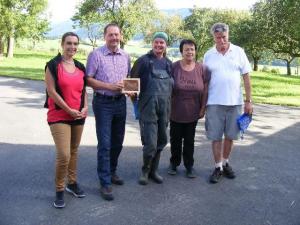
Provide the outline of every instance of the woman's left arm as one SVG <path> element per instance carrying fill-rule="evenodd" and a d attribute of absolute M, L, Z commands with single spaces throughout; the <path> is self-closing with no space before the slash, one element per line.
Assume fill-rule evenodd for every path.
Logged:
<path fill-rule="evenodd" d="M 201 98 L 201 102 L 200 115 L 199 113 L 200 118 L 203 118 L 205 114 L 207 101 L 208 99 L 208 89 L 210 78 L 210 73 L 208 69 L 206 68 L 208 67 L 204 67 L 203 72 L 203 81 L 204 87 L 203 92 Z"/>
<path fill-rule="evenodd" d="M 83 118 L 87 117 L 88 113 L 88 96 L 87 91 L 85 91 L 85 95 L 84 106 L 81 111 L 82 115 L 82 117 L 85 117 Z"/>
<path fill-rule="evenodd" d="M 208 83 L 204 83 L 204 89 L 201 97 L 201 101 L 200 116 L 199 114 L 200 118 L 203 118 L 205 114 L 207 101 L 208 99 Z"/>

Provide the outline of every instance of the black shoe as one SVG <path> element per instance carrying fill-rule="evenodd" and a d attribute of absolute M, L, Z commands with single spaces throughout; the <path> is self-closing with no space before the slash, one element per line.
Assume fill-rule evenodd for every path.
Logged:
<path fill-rule="evenodd" d="M 216 168 L 215 169 L 210 177 L 210 183 L 218 183 L 220 179 L 222 176 L 222 172 L 220 167 Z"/>
<path fill-rule="evenodd" d="M 156 171 L 154 172 L 153 172 L 149 174 L 149 178 L 153 180 L 155 183 L 159 184 L 163 183 L 163 177 L 161 177 Z"/>
<path fill-rule="evenodd" d="M 66 191 L 78 198 L 82 198 L 86 196 L 83 190 L 81 190 L 79 186 L 76 182 L 72 184 L 68 184 L 66 188 Z"/>
<path fill-rule="evenodd" d="M 176 166 L 170 163 L 168 170 L 168 172 L 166 172 L 170 175 L 176 175 L 177 174 L 177 170 Z"/>
<path fill-rule="evenodd" d="M 142 171 L 142 173 L 139 179 L 138 183 L 141 185 L 147 185 L 148 183 L 149 172 L 147 171 Z"/>
<path fill-rule="evenodd" d="M 101 195 L 104 200 L 111 201 L 114 199 L 112 192 L 112 188 L 110 187 L 101 187 L 100 190 Z"/>
<path fill-rule="evenodd" d="M 123 179 L 122 179 L 116 174 L 112 174 L 111 178 L 111 182 L 114 184 L 119 185 L 123 185 L 124 183 Z"/>
<path fill-rule="evenodd" d="M 186 176 L 189 178 L 196 178 L 197 176 L 194 169 L 192 168 L 188 169 L 186 171 Z"/>
<path fill-rule="evenodd" d="M 233 172 L 231 165 L 230 167 L 228 163 L 227 162 L 225 166 L 223 166 L 223 172 L 224 176 L 230 179 L 234 179 L 236 177 L 234 171 Z"/>
<path fill-rule="evenodd" d="M 56 192 L 56 198 L 53 204 L 55 208 L 63 208 L 65 207 L 64 196 L 64 191 L 58 191 L 60 192 Z"/>

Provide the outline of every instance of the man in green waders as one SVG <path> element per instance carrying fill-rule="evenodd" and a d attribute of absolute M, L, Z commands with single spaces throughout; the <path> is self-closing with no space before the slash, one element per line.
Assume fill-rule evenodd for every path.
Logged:
<path fill-rule="evenodd" d="M 171 76 L 171 61 L 166 56 L 166 52 L 168 36 L 165 32 L 156 32 L 153 37 L 152 50 L 146 54 L 137 59 L 131 71 L 131 78 L 140 78 L 141 82 L 141 92 L 140 92 L 138 105 L 140 118 L 139 119 L 141 138 L 143 146 L 143 159 L 142 174 L 139 180 L 139 184 L 144 185 L 148 184 L 148 177 L 157 183 L 162 183 L 163 179 L 157 172 L 161 152 L 167 143 L 167 128 L 169 120 L 170 108 L 170 101 L 173 84 L 173 80 Z"/>

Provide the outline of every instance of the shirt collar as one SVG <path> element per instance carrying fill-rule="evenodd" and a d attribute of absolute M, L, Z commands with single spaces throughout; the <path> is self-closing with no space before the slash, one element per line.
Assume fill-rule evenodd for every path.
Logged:
<path fill-rule="evenodd" d="M 113 55 L 117 54 L 118 55 L 122 55 L 122 53 L 119 47 L 116 52 L 112 52 L 111 49 L 110 51 L 106 45 L 104 45 L 103 52 L 104 55 Z"/>
<path fill-rule="evenodd" d="M 233 45 L 231 44 L 233 43 L 229 42 L 229 48 L 227 52 L 225 53 L 229 52 L 233 51 L 232 50 Z M 216 47 L 216 44 L 213 49 L 214 53 L 219 53 Z"/>

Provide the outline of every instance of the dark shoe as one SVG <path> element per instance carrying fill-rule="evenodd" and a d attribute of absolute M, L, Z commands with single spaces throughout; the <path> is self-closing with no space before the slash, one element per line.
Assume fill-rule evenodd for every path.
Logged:
<path fill-rule="evenodd" d="M 170 175 L 176 175 L 177 174 L 177 170 L 176 166 L 170 163 L 168 170 L 168 172 L 166 172 Z"/>
<path fill-rule="evenodd" d="M 63 208 L 65 207 L 64 196 L 64 191 L 58 191 L 60 192 L 56 192 L 56 198 L 53 204 L 55 208 Z"/>
<path fill-rule="evenodd" d="M 210 177 L 210 183 L 218 183 L 220 179 L 222 176 L 222 172 L 220 168 L 218 167 L 219 168 L 215 168 L 215 169 L 211 176 Z"/>
<path fill-rule="evenodd" d="M 194 169 L 192 168 L 188 169 L 186 171 L 186 176 L 189 178 L 196 178 L 197 176 Z"/>
<path fill-rule="evenodd" d="M 123 179 L 122 179 L 116 174 L 112 174 L 111 178 L 111 182 L 114 184 L 119 185 L 123 185 L 124 183 Z"/>
<path fill-rule="evenodd" d="M 228 163 L 227 162 L 225 166 L 223 166 L 223 172 L 224 176 L 230 179 L 234 179 L 236 177 L 234 171 L 233 172 L 231 165 L 230 167 Z"/>
<path fill-rule="evenodd" d="M 101 187 L 100 190 L 101 195 L 104 200 L 110 201 L 114 199 L 112 192 L 112 188 L 110 187 Z"/>
<path fill-rule="evenodd" d="M 148 180 L 149 172 L 145 171 L 142 171 L 142 173 L 139 179 L 138 183 L 141 185 L 147 185 L 148 184 Z"/>
<path fill-rule="evenodd" d="M 149 178 L 153 180 L 155 182 L 159 184 L 163 183 L 163 177 L 161 177 L 156 171 L 154 172 L 153 172 L 149 174 Z"/>
<path fill-rule="evenodd" d="M 152 160 L 151 169 L 149 174 L 149 178 L 150 178 L 155 182 L 159 184 L 163 183 L 163 178 L 157 173 L 160 157 L 160 152 L 157 152 Z"/>
<path fill-rule="evenodd" d="M 151 166 L 152 161 L 152 157 L 147 156 L 143 156 L 143 160 L 142 173 L 139 179 L 138 183 L 141 185 L 147 185 L 148 183 L 148 179 Z"/>
<path fill-rule="evenodd" d="M 76 182 L 72 184 L 68 184 L 66 188 L 66 191 L 78 198 L 82 198 L 86 196 L 83 190 L 81 190 L 79 186 Z"/>

